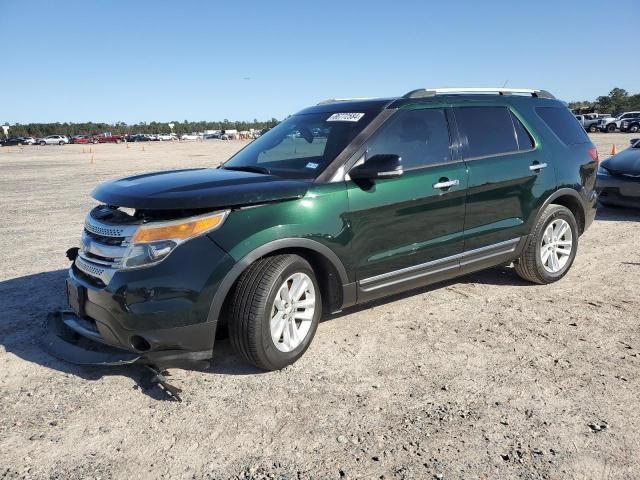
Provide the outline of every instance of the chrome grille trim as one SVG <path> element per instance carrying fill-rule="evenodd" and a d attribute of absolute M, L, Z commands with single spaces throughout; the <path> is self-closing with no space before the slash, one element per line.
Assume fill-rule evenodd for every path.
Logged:
<path fill-rule="evenodd" d="M 92 233 L 103 236 L 112 237 L 122 237 L 125 229 L 119 228 L 114 228 L 102 227 L 86 222 L 85 225 L 85 229 Z"/>
<path fill-rule="evenodd" d="M 99 277 L 104 273 L 105 269 L 96 266 L 91 264 L 82 257 L 78 256 L 75 263 L 78 269 L 89 275 L 96 276 L 94 277 Z"/>
<path fill-rule="evenodd" d="M 132 236 L 138 228 L 138 225 L 127 225 L 117 226 L 105 224 L 91 217 L 90 213 L 86 218 L 84 227 L 88 231 L 96 235 L 115 238 L 127 238 Z"/>

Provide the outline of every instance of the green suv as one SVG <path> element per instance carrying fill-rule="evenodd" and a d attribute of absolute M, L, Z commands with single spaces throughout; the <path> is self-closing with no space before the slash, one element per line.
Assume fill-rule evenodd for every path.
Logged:
<path fill-rule="evenodd" d="M 51 321 L 47 345 L 60 357 L 80 363 L 120 364 L 138 362 L 161 367 L 204 365 L 212 358 L 217 329 L 226 325 L 234 349 L 243 359 L 264 370 L 280 369 L 300 359 L 314 337 L 321 316 L 357 304 L 513 261 L 516 273 L 528 281 L 543 284 L 560 280 L 572 265 L 581 235 L 595 217 L 597 151 L 567 106 L 542 89 L 458 89 L 414 90 L 398 98 L 329 100 L 290 116 L 218 167 L 142 174 L 102 184 L 91 195 L 101 203 L 87 215 L 81 247 L 67 252 L 73 261 L 66 284 L 70 309 Z"/>

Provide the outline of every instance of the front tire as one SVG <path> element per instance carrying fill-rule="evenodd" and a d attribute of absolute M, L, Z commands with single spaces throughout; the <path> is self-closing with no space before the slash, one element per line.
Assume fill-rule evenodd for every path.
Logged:
<path fill-rule="evenodd" d="M 616 130 L 616 125 L 614 124 L 610 124 L 606 127 L 606 131 L 610 133 L 614 133 Z"/>
<path fill-rule="evenodd" d="M 560 280 L 569 270 L 574 260 L 578 246 L 579 230 L 574 216 L 570 210 L 561 205 L 551 204 L 544 211 L 535 226 L 528 244 L 515 264 L 515 271 L 523 279 L 540 284 L 547 284 Z"/>
<path fill-rule="evenodd" d="M 46 145 L 46 142 L 45 141 L 41 141 L 39 144 L 39 145 L 44 146 Z"/>
<path fill-rule="evenodd" d="M 640 128 L 640 126 L 634 124 L 630 127 L 629 127 L 628 131 L 631 133 L 637 133 Z"/>
<path fill-rule="evenodd" d="M 322 304 L 320 289 L 312 268 L 307 261 L 297 255 L 285 254 L 266 257 L 255 262 L 241 275 L 232 295 L 228 328 L 233 349 L 246 361 L 263 370 L 276 370 L 281 369 L 297 361 L 306 351 L 314 336 L 321 316 Z"/>
<path fill-rule="evenodd" d="M 591 125 L 589 128 L 589 132 L 592 133 L 594 133 L 598 131 L 597 127 L 595 125 Z"/>

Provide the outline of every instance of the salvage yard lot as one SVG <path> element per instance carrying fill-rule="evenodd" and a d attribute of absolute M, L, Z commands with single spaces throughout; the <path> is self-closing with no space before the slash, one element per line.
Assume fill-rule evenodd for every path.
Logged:
<path fill-rule="evenodd" d="M 582 238 L 574 266 L 564 280 L 549 286 L 533 286 L 519 279 L 508 267 L 497 268 L 346 311 L 322 322 L 308 352 L 294 365 L 280 372 L 261 373 L 243 364 L 232 353 L 228 340 L 217 341 L 212 369 L 204 372 L 172 370 L 172 382 L 184 389 L 184 403 L 164 401 L 159 390 L 147 387 L 147 374 L 139 367 L 105 369 L 72 367 L 43 353 L 37 343 L 46 312 L 64 307 L 65 250 L 78 243 L 84 217 L 93 203 L 88 195 L 99 182 L 116 177 L 153 170 L 217 165 L 245 143 L 215 141 L 168 144 L 96 145 L 92 154 L 83 145 L 0 148 L 0 478 L 267 478 L 437 478 L 491 479 L 498 478 L 640 478 L 640 252 L 640 211 L 600 208 L 596 221 Z M 593 134 L 602 159 L 607 157 L 614 141 L 619 149 L 628 147 L 630 134 Z"/>

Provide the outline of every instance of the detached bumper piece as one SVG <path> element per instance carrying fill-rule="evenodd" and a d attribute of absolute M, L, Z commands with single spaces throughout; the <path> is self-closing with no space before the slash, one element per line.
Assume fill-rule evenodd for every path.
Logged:
<path fill-rule="evenodd" d="M 42 345 L 46 351 L 57 358 L 74 364 L 85 365 L 117 366 L 136 363 L 142 359 L 142 355 L 113 347 L 90 339 L 90 335 L 83 336 L 77 331 L 84 328 L 75 314 L 69 311 L 53 312 L 48 314 L 45 334 L 42 340 Z"/>
<path fill-rule="evenodd" d="M 209 367 L 212 355 L 212 350 L 195 351 L 172 349 L 138 352 L 112 346 L 106 343 L 99 331 L 91 321 L 80 317 L 71 311 L 51 312 L 47 318 L 47 327 L 43 343 L 44 348 L 53 355 L 68 362 L 83 365 L 97 365 L 112 366 L 134 364 L 148 365 L 161 370 L 169 368 L 179 368 L 201 370 Z"/>
<path fill-rule="evenodd" d="M 171 399 L 181 402 L 180 394 L 183 390 L 168 383 L 166 378 L 170 375 L 165 369 L 168 365 L 180 367 L 193 367 L 205 368 L 210 364 L 206 361 L 201 359 L 202 355 L 197 352 L 192 353 L 171 351 L 155 352 L 145 355 L 113 347 L 103 343 L 98 333 L 87 326 L 85 321 L 70 311 L 50 312 L 47 317 L 45 333 L 41 341 L 43 348 L 53 356 L 67 362 L 80 365 L 105 366 L 119 366 L 137 364 L 141 364 L 152 373 L 151 384 L 156 385 L 164 391 Z"/>

